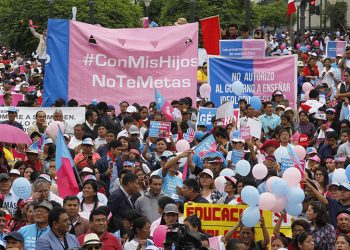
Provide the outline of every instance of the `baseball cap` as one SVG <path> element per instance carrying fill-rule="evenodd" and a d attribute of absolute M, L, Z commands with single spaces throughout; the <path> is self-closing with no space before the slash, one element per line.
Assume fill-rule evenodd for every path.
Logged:
<path fill-rule="evenodd" d="M 327 114 L 320 113 L 316 113 L 314 116 L 315 119 L 323 120 L 327 120 L 326 115 Z"/>
<path fill-rule="evenodd" d="M 272 155 L 269 155 L 265 157 L 265 160 L 271 160 L 275 162 L 276 162 L 276 158 Z"/>
<path fill-rule="evenodd" d="M 341 183 L 339 186 L 339 188 L 344 190 L 344 189 L 348 191 L 350 191 L 350 183 L 348 182 L 344 182 L 346 183 Z"/>
<path fill-rule="evenodd" d="M 320 159 L 318 155 L 316 155 L 312 157 L 308 160 L 312 160 L 318 162 L 319 164 L 321 160 Z"/>
<path fill-rule="evenodd" d="M 139 134 L 139 130 L 137 126 L 133 125 L 131 125 L 129 129 L 129 134 L 134 135 L 135 134 Z"/>
<path fill-rule="evenodd" d="M 135 165 L 135 163 L 130 161 L 124 161 L 123 164 L 123 166 L 130 166 L 134 167 Z"/>
<path fill-rule="evenodd" d="M 9 179 L 9 175 L 6 173 L 1 173 L 0 176 L 0 181 L 4 179 L 8 179 L 7 180 Z"/>
<path fill-rule="evenodd" d="M 98 236 L 96 235 L 98 234 L 93 233 L 89 233 L 84 236 L 84 239 L 83 248 L 84 246 L 102 244 Z"/>
<path fill-rule="evenodd" d="M 210 163 L 223 163 L 224 162 L 222 158 L 221 157 L 217 157 L 212 160 L 208 162 Z"/>
<path fill-rule="evenodd" d="M 283 97 L 283 95 L 282 91 L 278 90 L 274 92 L 273 95 L 273 96 L 282 95 Z"/>
<path fill-rule="evenodd" d="M 16 113 L 19 111 L 15 108 L 16 107 L 10 106 L 7 111 L 9 112 Z"/>
<path fill-rule="evenodd" d="M 336 182 L 332 182 L 332 183 L 328 185 L 328 189 L 330 186 L 335 186 L 339 187 L 340 185 L 340 183 Z"/>
<path fill-rule="evenodd" d="M 91 138 L 85 138 L 82 143 L 84 145 L 89 145 L 93 146 L 94 144 Z"/>
<path fill-rule="evenodd" d="M 178 214 L 179 213 L 178 208 L 175 204 L 167 204 L 164 209 L 164 213 L 163 211 L 164 214 L 170 213 L 174 213 Z"/>
<path fill-rule="evenodd" d="M 283 105 L 277 105 L 276 109 L 280 108 L 284 110 L 285 110 L 285 106 Z"/>
<path fill-rule="evenodd" d="M 224 178 L 228 181 L 232 182 L 234 184 L 238 183 L 237 182 L 237 181 L 234 177 L 224 176 Z"/>
<path fill-rule="evenodd" d="M 304 65 L 305 64 L 301 61 L 298 61 L 297 64 L 298 67 L 303 67 Z"/>
<path fill-rule="evenodd" d="M 41 179 L 42 179 L 50 183 L 52 183 L 52 179 L 50 175 L 43 173 L 45 174 L 40 174 L 36 179 L 36 180 Z"/>
<path fill-rule="evenodd" d="M 11 238 L 16 240 L 17 241 L 24 243 L 24 238 L 21 233 L 20 233 L 16 231 L 15 231 L 13 232 L 12 232 L 5 236 L 4 239 L 6 241 Z"/>
<path fill-rule="evenodd" d="M 301 134 L 299 137 L 298 144 L 304 147 L 307 147 L 309 144 L 309 140 L 307 135 L 305 134 Z"/>
<path fill-rule="evenodd" d="M 306 149 L 306 153 L 309 154 L 313 154 L 313 153 L 317 154 L 317 150 L 313 147 L 309 147 Z"/>
<path fill-rule="evenodd" d="M 9 173 L 10 174 L 12 174 L 20 176 L 21 175 L 18 169 L 11 169 Z"/>
<path fill-rule="evenodd" d="M 337 54 L 336 57 L 343 57 L 343 55 L 341 54 Z"/>
<path fill-rule="evenodd" d="M 342 156 L 338 156 L 334 158 L 334 161 L 337 162 L 345 162 L 346 161 L 346 157 Z"/>
<path fill-rule="evenodd" d="M 198 176 L 201 176 L 202 174 L 206 174 L 209 175 L 213 180 L 214 177 L 213 172 L 209 169 L 204 169 L 203 171 L 198 174 Z"/>
<path fill-rule="evenodd" d="M 127 113 L 136 113 L 137 112 L 137 108 L 131 105 L 132 106 L 128 106 L 126 110 Z"/>
<path fill-rule="evenodd" d="M 53 140 L 50 138 L 48 138 L 44 140 L 44 144 L 53 144 Z"/>
<path fill-rule="evenodd" d="M 83 183 L 85 183 L 85 182 L 90 180 L 93 181 L 97 181 L 95 176 L 91 174 L 90 174 L 86 176 L 85 176 L 83 180 Z"/>
<path fill-rule="evenodd" d="M 165 151 L 164 151 L 160 157 L 161 158 L 165 159 L 169 159 L 171 157 L 176 155 L 172 152 L 167 150 Z"/>
<path fill-rule="evenodd" d="M 53 208 L 52 204 L 48 201 L 45 200 L 39 203 L 34 206 L 34 209 L 41 207 L 43 207 L 49 210 L 50 212 Z"/>
<path fill-rule="evenodd" d="M 93 173 L 92 169 L 88 167 L 84 167 L 81 171 L 81 173 L 88 173 L 93 174 Z"/>
<path fill-rule="evenodd" d="M 325 110 L 327 111 L 325 112 L 329 112 L 336 113 L 336 110 L 333 108 L 329 108 Z"/>

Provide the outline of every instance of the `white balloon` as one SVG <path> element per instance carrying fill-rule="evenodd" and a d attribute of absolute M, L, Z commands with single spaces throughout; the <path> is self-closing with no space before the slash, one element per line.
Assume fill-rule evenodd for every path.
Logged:
<path fill-rule="evenodd" d="M 240 96 L 242 95 L 244 88 L 243 83 L 240 81 L 236 81 L 234 82 L 233 83 L 233 91 L 235 95 Z"/>
<path fill-rule="evenodd" d="M 210 96 L 211 90 L 211 86 L 208 84 L 202 84 L 199 89 L 200 95 L 203 98 L 209 98 Z"/>
<path fill-rule="evenodd" d="M 275 150 L 274 155 L 276 159 L 276 161 L 280 163 L 282 158 L 289 159 L 290 159 L 289 153 L 288 152 L 287 147 L 279 146 L 281 147 L 279 147 Z"/>

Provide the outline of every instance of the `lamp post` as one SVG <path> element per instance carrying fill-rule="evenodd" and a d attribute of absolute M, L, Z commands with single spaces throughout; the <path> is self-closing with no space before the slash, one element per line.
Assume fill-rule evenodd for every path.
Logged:
<path fill-rule="evenodd" d="M 153 0 L 144 0 L 144 2 L 146 9 L 146 17 L 148 17 L 149 13 L 149 7 L 152 1 Z"/>
<path fill-rule="evenodd" d="M 94 24 L 94 0 L 89 0 L 89 9 L 90 23 L 93 24 Z"/>
<path fill-rule="evenodd" d="M 299 7 L 300 9 L 300 30 L 301 38 L 300 36 L 301 42 L 301 44 L 304 45 L 305 41 L 305 12 L 308 0 L 302 0 Z"/>
<path fill-rule="evenodd" d="M 49 17 L 52 18 L 53 18 L 54 14 L 54 13 L 53 9 L 55 0 L 48 0 L 49 6 Z"/>
<path fill-rule="evenodd" d="M 192 20 L 190 20 L 192 23 L 195 22 L 195 6 L 196 0 L 190 0 L 190 19 Z"/>
<path fill-rule="evenodd" d="M 334 7 L 337 1 L 335 0 L 329 0 L 329 3 L 331 7 L 330 25 L 330 32 L 333 37 L 334 29 L 334 16 L 335 14 Z"/>
<path fill-rule="evenodd" d="M 250 1 L 252 0 L 245 0 L 245 22 L 248 27 L 250 27 Z"/>

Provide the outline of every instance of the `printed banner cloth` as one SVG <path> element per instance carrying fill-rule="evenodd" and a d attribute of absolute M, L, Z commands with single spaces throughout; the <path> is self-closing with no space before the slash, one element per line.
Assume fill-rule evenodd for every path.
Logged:
<path fill-rule="evenodd" d="M 225 56 L 239 58 L 261 58 L 265 57 L 265 40 L 263 39 L 250 39 L 240 40 L 236 39 L 238 40 L 220 40 L 220 54 L 221 56 Z"/>
<path fill-rule="evenodd" d="M 140 104 L 147 105 L 154 100 L 154 88 L 159 89 L 166 99 L 173 100 L 188 96 L 195 100 L 196 96 L 197 81 L 196 76 L 198 61 L 198 23 L 176 26 L 171 26 L 148 29 L 139 28 L 131 29 L 110 29 L 74 21 L 55 19 L 49 19 L 47 42 L 47 51 L 48 57 L 46 66 L 45 83 L 45 91 L 43 97 L 43 106 L 49 106 L 59 97 L 66 99 L 75 98 L 80 104 L 89 104 L 92 100 L 105 101 L 110 104 L 117 105 L 123 100 L 131 103 L 136 102 Z"/>
<path fill-rule="evenodd" d="M 326 57 L 333 58 L 335 58 L 337 54 L 339 54 L 343 56 L 345 53 L 346 45 L 346 41 L 328 41 L 326 44 Z"/>
<path fill-rule="evenodd" d="M 289 100 L 289 106 L 296 109 L 297 87 L 297 77 L 296 68 L 297 56 L 288 56 L 269 58 L 247 59 L 220 57 L 209 57 L 209 81 L 212 90 L 210 97 L 215 106 L 219 106 L 225 102 L 230 101 L 234 101 L 234 107 L 238 109 L 238 102 L 241 98 L 245 99 L 249 102 L 251 96 L 259 96 L 263 101 L 270 100 L 273 92 L 279 89 L 284 94 L 285 98 Z M 237 96 L 237 81 L 243 83 L 243 90 L 241 95 Z"/>

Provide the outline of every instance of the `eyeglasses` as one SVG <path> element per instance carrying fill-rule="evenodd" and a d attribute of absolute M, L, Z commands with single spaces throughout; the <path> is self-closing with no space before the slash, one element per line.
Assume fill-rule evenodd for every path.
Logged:
<path fill-rule="evenodd" d="M 345 75 L 344 73 L 343 77 L 349 77 L 350 75 Z"/>

